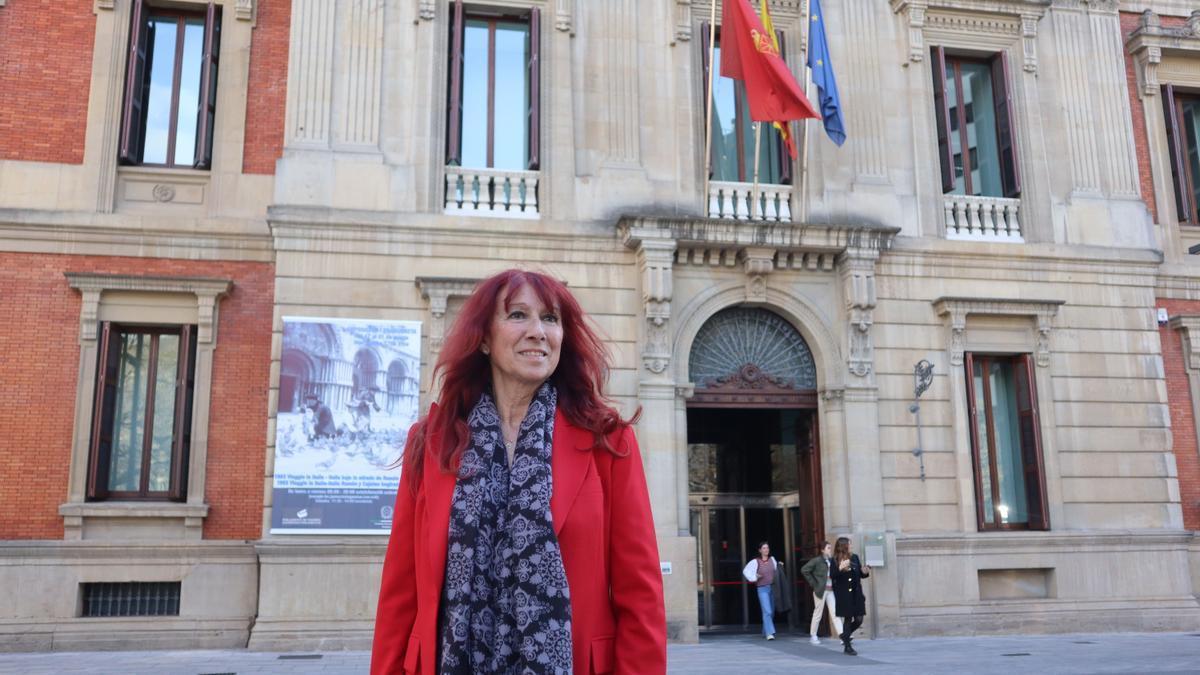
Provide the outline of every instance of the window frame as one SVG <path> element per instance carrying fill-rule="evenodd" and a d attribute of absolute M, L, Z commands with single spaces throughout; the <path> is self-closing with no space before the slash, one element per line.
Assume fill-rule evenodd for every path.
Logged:
<path fill-rule="evenodd" d="M 781 135 L 769 123 L 766 129 L 770 143 L 774 143 L 776 147 L 780 185 L 792 185 L 792 160 Z M 701 23 L 701 57 L 703 81 L 700 91 L 705 100 L 700 104 L 702 110 L 708 95 L 711 47 L 709 43 L 711 26 L 707 20 Z M 747 183 L 752 182 L 752 176 L 746 177 L 746 168 L 753 159 L 746 156 L 745 140 L 742 133 L 735 133 L 738 161 L 738 178 L 736 182 Z M 749 117 L 748 103 L 744 88 L 744 83 L 738 80 L 733 80 L 735 99 L 734 103 L 740 119 Z M 715 180 L 716 154 L 716 142 L 709 147 L 708 168 L 709 180 Z M 782 30 L 775 30 L 779 42 L 781 59 L 787 64 L 785 34 Z M 715 36 L 719 47 L 722 25 L 716 25 Z M 715 120 L 715 113 L 710 121 L 706 110 L 704 119 L 710 124 Z M 718 72 L 716 79 L 711 80 L 714 87 L 721 76 Z M 703 133 L 715 133 L 715 130 L 707 130 Z M 716 105 L 715 92 L 712 104 Z"/>
<path fill-rule="evenodd" d="M 86 499 L 91 502 L 108 500 L 137 501 L 185 501 L 187 497 L 188 463 L 190 458 L 196 365 L 196 325 L 143 325 L 102 321 L 99 330 L 99 346 L 89 445 Z M 131 334 L 153 335 L 145 387 L 146 414 L 143 425 L 139 486 L 137 491 L 111 490 L 109 486 L 114 420 L 115 378 L 120 365 L 119 336 Z M 179 348 L 180 356 L 176 364 L 170 475 L 168 490 L 151 492 L 149 485 L 154 415 L 158 344 L 162 335 L 177 335 L 180 340 Z"/>
<path fill-rule="evenodd" d="M 1195 187 L 1200 184 L 1200 176 L 1195 176 L 1186 158 L 1186 148 L 1182 130 L 1183 102 L 1190 100 L 1200 103 L 1200 90 L 1167 84 L 1162 86 L 1162 97 L 1173 187 L 1175 194 L 1176 219 L 1180 224 L 1194 226 L 1200 225 L 1200 216 L 1197 212 L 1199 205 L 1194 204 Z"/>
<path fill-rule="evenodd" d="M 485 166 L 465 168 L 493 170 L 494 162 L 496 74 L 495 47 L 497 23 L 521 24 L 528 26 L 529 46 L 525 70 L 527 92 L 526 109 L 526 171 L 540 170 L 540 78 L 540 43 L 541 37 L 540 8 L 536 7 L 515 11 L 511 8 L 476 6 L 467 9 L 461 0 L 455 0 L 451 11 L 449 69 L 449 83 L 447 98 L 446 166 L 462 166 L 463 82 L 463 71 L 465 59 L 465 28 L 468 20 L 480 20 L 488 22 L 488 61 L 486 155 Z"/>
<path fill-rule="evenodd" d="M 162 6 L 143 0 L 133 0 L 130 33 L 125 76 L 126 83 L 122 109 L 118 158 L 119 164 L 126 165 L 170 169 L 188 168 L 206 170 L 211 168 L 216 106 L 222 12 L 217 3 L 212 1 L 197 5 L 196 9 L 184 9 L 176 5 Z M 172 68 L 172 91 L 165 163 L 144 162 L 147 100 L 153 63 L 149 50 L 150 20 L 159 17 L 175 18 L 177 28 L 177 37 Z M 201 19 L 205 28 L 201 49 L 199 87 L 196 114 L 196 137 L 192 163 L 188 165 L 175 163 L 175 154 L 179 119 L 183 113 L 179 108 L 183 64 L 184 28 L 189 20 Z"/>
<path fill-rule="evenodd" d="M 1006 51 L 1001 51 L 985 54 L 952 51 L 948 53 L 944 46 L 936 45 L 931 48 L 931 64 L 936 135 L 943 194 L 950 194 L 955 185 L 954 165 L 951 134 L 958 133 L 963 155 L 964 177 L 964 195 L 973 196 L 971 176 L 968 138 L 960 64 L 970 62 L 990 67 L 993 98 L 993 110 L 996 121 L 997 169 L 1001 179 L 1001 195 L 981 195 L 987 197 L 1020 198 L 1022 190 L 1017 145 L 1013 90 Z M 957 111 L 958 131 L 952 131 L 951 107 L 946 95 L 947 82 L 951 75 L 951 63 L 954 67 L 957 98 L 954 106 Z"/>
<path fill-rule="evenodd" d="M 965 352 L 964 362 L 973 476 L 978 531 L 1044 531 L 1050 529 L 1046 484 L 1046 472 L 1043 453 L 1035 376 L 1034 360 L 1031 354 L 1006 354 L 983 352 Z M 1029 407 L 1023 410 L 1020 406 L 1021 396 L 1017 396 L 1018 403 L 1014 411 L 1018 418 L 1019 434 L 1018 443 L 1022 461 L 1022 476 L 1025 482 L 1026 508 L 1029 515 L 1027 523 L 1002 523 L 997 496 L 1000 492 L 995 435 L 996 422 L 992 414 L 991 386 L 984 386 L 984 401 L 976 401 L 974 368 L 976 363 L 981 363 L 985 373 L 990 362 L 1007 361 L 1013 369 L 1015 387 L 1019 387 L 1023 378 Z M 979 414 L 984 415 L 989 449 L 989 472 L 993 511 L 991 524 L 985 518 L 982 477 L 980 469 Z"/>

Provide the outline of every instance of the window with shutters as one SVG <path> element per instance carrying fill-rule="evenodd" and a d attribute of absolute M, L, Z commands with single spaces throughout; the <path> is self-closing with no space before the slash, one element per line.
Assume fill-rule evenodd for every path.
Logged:
<path fill-rule="evenodd" d="M 447 137 L 447 165 L 466 168 L 511 171 L 537 170 L 540 164 L 539 141 L 539 45 L 540 11 L 536 8 L 514 12 L 511 8 L 490 8 L 464 4 L 459 0 L 452 8 Z"/>
<path fill-rule="evenodd" d="M 972 196 L 1013 198 L 1019 197 L 1021 189 L 1016 147 L 1013 103 L 1006 55 L 1001 52 L 986 58 L 949 54 L 941 46 L 931 48 L 935 115 L 943 193 Z"/>
<path fill-rule="evenodd" d="M 720 75 L 721 59 L 720 28 L 716 32 L 716 46 L 711 51 L 708 44 L 710 29 L 706 21 L 702 26 L 701 41 L 705 88 L 709 81 L 709 54 L 712 53 L 717 76 L 714 81 L 712 121 L 711 169 L 710 180 L 747 183 L 754 180 L 755 134 L 743 83 Z M 792 162 L 780 133 L 772 124 L 764 123 L 760 132 L 758 178 L 761 183 L 791 185 Z M 781 54 L 785 53 L 783 32 L 776 31 Z M 701 94 L 706 96 L 706 90 L 702 89 Z"/>
<path fill-rule="evenodd" d="M 965 361 L 978 523 L 979 530 L 1049 529 L 1049 524 L 1033 363 L 1030 355 L 991 355 L 966 353 Z"/>
<path fill-rule="evenodd" d="M 219 56 L 221 11 L 215 2 L 193 5 L 198 11 L 185 11 L 179 3 L 158 5 L 142 0 L 133 0 L 119 151 L 119 159 L 122 164 L 206 169 L 211 167 Z"/>
<path fill-rule="evenodd" d="M 131 326 L 105 322 L 101 324 L 89 459 L 87 498 L 91 501 L 110 499 L 152 499 L 182 501 L 186 499 L 187 469 L 191 432 L 191 420 L 195 373 L 195 327 L 189 325 L 174 327 Z"/>
<path fill-rule="evenodd" d="M 1163 89 L 1163 103 L 1175 196 L 1177 218 L 1179 222 L 1191 225 L 1200 225 L 1200 91 L 1181 89 L 1167 84 Z"/>

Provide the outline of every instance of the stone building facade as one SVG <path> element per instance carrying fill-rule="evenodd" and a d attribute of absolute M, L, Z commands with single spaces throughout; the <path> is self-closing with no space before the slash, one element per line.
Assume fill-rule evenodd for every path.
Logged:
<path fill-rule="evenodd" d="M 830 0 L 818 17 L 801 1 L 770 2 L 784 57 L 801 77 L 809 25 L 823 24 L 839 81 L 848 139 L 838 148 L 811 122 L 791 163 L 769 132 L 758 182 L 736 86 L 718 79 L 714 174 L 706 175 L 705 99 L 711 4 L 701 1 L 454 0 L 100 0 L 63 6 L 0 0 L 0 51 L 19 67 L 0 70 L 0 367 L 0 583 L 17 592 L 0 619 L 2 650 L 140 646 L 365 647 L 369 642 L 384 542 L 380 538 L 271 536 L 271 492 L 285 315 L 422 321 L 421 403 L 437 391 L 428 377 L 456 311 L 478 278 L 517 264 L 563 278 L 607 337 L 614 360 L 608 391 L 625 412 L 643 409 L 637 430 L 650 483 L 672 639 L 694 642 L 702 630 L 746 629 L 757 612 L 737 573 L 760 539 L 794 570 L 823 539 L 847 534 L 876 570 L 868 587 L 870 631 L 880 635 L 1200 628 L 1200 479 L 1195 402 L 1200 400 L 1200 268 L 1188 250 L 1200 238 L 1189 161 L 1200 154 L 1189 91 L 1200 92 L 1200 18 L 1187 0 Z M 188 382 L 189 452 L 132 498 L 94 472 L 110 342 L 137 334 L 162 353 L 177 339 Z M 154 116 L 154 72 L 143 37 L 187 34 L 203 35 L 196 120 L 170 95 L 171 123 Z M 180 584 L 174 616 L 82 618 L 85 584 Z M 1160 563 L 1152 576 L 1138 570 L 1147 553 Z"/>

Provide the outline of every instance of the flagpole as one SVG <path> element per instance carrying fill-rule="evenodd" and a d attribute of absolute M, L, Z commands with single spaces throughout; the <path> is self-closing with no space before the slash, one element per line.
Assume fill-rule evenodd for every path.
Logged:
<path fill-rule="evenodd" d="M 807 222 L 809 217 L 808 180 L 810 125 L 806 119 L 802 121 L 800 184 L 800 222 Z M 810 92 L 812 79 L 811 70 L 808 66 L 808 54 L 811 49 L 811 4 L 805 0 L 804 25 L 803 29 L 805 50 L 804 59 L 805 65 L 804 69 L 805 75 L 804 94 L 811 100 Z"/>
<path fill-rule="evenodd" d="M 714 88 L 716 64 L 715 59 L 716 9 L 718 0 L 712 0 L 711 5 L 709 28 L 708 81 L 707 86 L 705 118 L 706 122 L 705 137 L 705 169 L 703 179 L 703 191 L 702 196 L 704 207 L 704 216 L 709 217 L 714 217 L 709 211 L 711 201 L 709 197 L 712 153 L 712 123 Z"/>
<path fill-rule="evenodd" d="M 750 216 L 750 220 L 755 220 L 758 209 L 759 197 L 759 174 L 761 127 L 761 122 L 755 122 L 755 141 L 754 164 L 753 185 L 751 195 Z"/>

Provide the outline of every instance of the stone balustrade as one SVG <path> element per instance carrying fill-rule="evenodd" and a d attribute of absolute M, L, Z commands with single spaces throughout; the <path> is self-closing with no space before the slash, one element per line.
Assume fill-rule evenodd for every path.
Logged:
<path fill-rule="evenodd" d="M 1019 218 L 1020 199 L 963 195 L 945 194 L 944 199 L 945 229 L 947 239 L 978 241 L 1023 242 Z"/>
<path fill-rule="evenodd" d="M 521 218 L 538 218 L 538 192 L 539 173 L 535 171 L 517 171 L 469 168 L 448 165 L 445 170 L 445 212 L 453 214 L 477 214 Z"/>
<path fill-rule="evenodd" d="M 793 188 L 789 185 L 764 184 L 760 183 L 756 194 L 757 204 L 751 214 L 753 183 L 713 181 L 709 183 L 708 206 L 709 217 L 743 220 L 761 220 L 787 222 L 792 220 L 791 200 Z"/>

